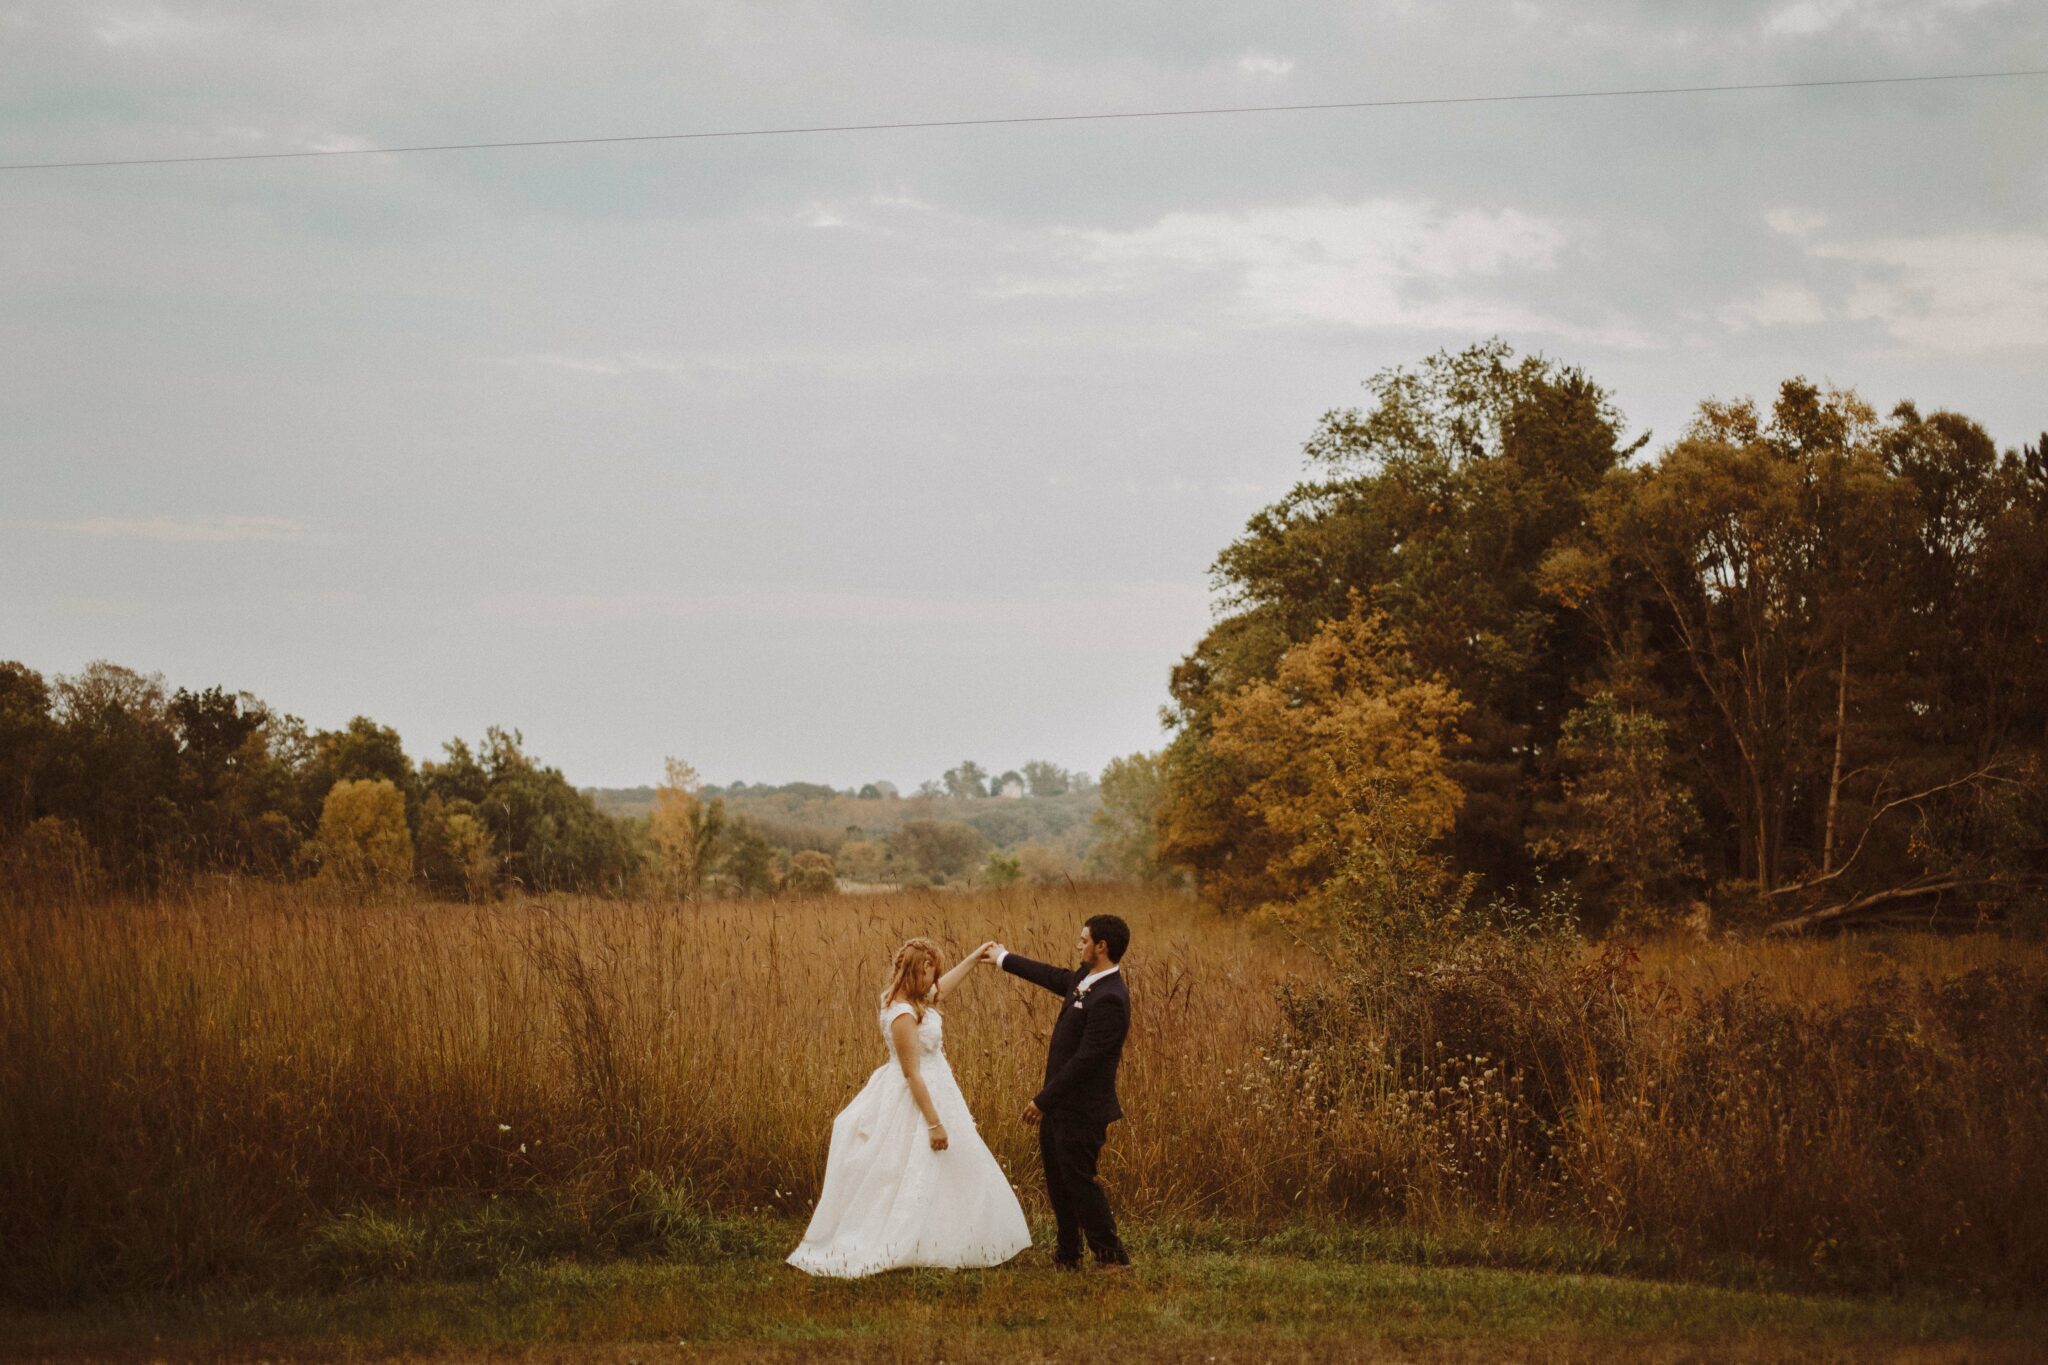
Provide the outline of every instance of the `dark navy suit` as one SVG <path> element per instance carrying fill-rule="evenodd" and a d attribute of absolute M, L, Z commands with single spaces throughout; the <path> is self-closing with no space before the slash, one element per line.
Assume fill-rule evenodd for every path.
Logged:
<path fill-rule="evenodd" d="M 1049 1195 L 1058 1228 L 1054 1259 L 1063 1264 L 1079 1264 L 1083 1235 L 1099 1263 L 1129 1264 L 1106 1195 L 1096 1177 L 1099 1153 L 1106 1140 L 1108 1124 L 1122 1117 L 1114 1080 L 1131 1019 L 1129 995 L 1120 970 L 1098 978 L 1084 994 L 1076 990 L 1087 972 L 1050 966 L 1010 952 L 1002 960 L 1002 969 L 1062 997 L 1061 1011 L 1051 1033 L 1044 1086 L 1033 1099 L 1041 1112 L 1040 1144 Z"/>

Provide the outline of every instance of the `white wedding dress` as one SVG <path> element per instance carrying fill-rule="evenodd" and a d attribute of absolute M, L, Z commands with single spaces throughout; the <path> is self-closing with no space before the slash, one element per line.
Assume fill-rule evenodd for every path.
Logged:
<path fill-rule="evenodd" d="M 940 1014 L 929 1006 L 916 1030 L 921 1075 L 948 1135 L 948 1150 L 932 1151 L 926 1124 L 898 1061 L 891 1025 L 896 1016 L 915 1012 L 908 1003 L 896 1002 L 879 1015 L 889 1058 L 833 1121 L 823 1185 L 810 1225 L 788 1263 L 814 1275 L 856 1277 L 900 1267 L 984 1268 L 1000 1264 L 1030 1246 L 1030 1233 L 1016 1194 L 980 1135 L 944 1054 Z"/>

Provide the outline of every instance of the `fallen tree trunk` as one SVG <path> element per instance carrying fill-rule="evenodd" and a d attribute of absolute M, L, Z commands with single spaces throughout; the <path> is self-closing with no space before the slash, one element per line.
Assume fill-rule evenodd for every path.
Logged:
<path fill-rule="evenodd" d="M 1913 902 L 1932 898 L 1936 903 L 1927 917 L 1940 916 L 1942 899 L 1952 892 L 2014 885 L 2009 881 L 1979 878 L 1969 879 L 1960 878 L 1910 884 L 1871 893 L 1834 905 L 1773 923 L 1764 932 L 1769 935 L 1789 936 L 1829 927 L 1843 927 L 1866 922 L 1896 922 L 1920 919 L 1924 916 L 1906 913 L 1903 908 Z"/>

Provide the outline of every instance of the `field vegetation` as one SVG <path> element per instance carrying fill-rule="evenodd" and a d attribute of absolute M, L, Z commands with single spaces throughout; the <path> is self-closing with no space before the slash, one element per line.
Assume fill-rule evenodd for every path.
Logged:
<path fill-rule="evenodd" d="M 1106 1170 L 1126 1219 L 1145 1236 L 1318 1236 L 1351 1227 L 1381 1253 L 1467 1263 L 1835 1287 L 1933 1286 L 2004 1298 L 2038 1297 L 2048 1239 L 2048 951 L 2001 935 L 1596 946 L 1541 916 L 1467 923 L 1444 950 L 1398 946 L 1362 959 L 1302 948 L 1173 894 L 1116 887 L 702 903 L 555 897 L 475 905 L 400 898 L 368 901 L 261 882 L 222 882 L 178 900 L 54 907 L 8 917 L 0 936 L 0 1285 L 13 1301 L 49 1305 L 105 1291 L 285 1279 L 320 1284 L 483 1273 L 556 1257 L 759 1255 L 798 1228 L 818 1190 L 829 1120 L 883 1056 L 873 1009 L 889 953 L 914 932 L 964 950 L 990 936 L 1058 958 L 1084 915 L 1110 909 L 1132 921 L 1135 1022 Z M 1032 1091 L 1048 1020 L 1038 993 L 990 970 L 947 1010 L 949 1052 L 987 1137 L 1036 1217 L 1042 1215 L 1031 1136 L 1013 1115 Z"/>

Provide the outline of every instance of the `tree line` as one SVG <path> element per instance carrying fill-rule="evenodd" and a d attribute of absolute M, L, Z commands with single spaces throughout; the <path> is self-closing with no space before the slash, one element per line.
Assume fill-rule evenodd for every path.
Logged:
<path fill-rule="evenodd" d="M 0 662 L 0 868 L 17 884 L 150 893 L 197 874 L 229 871 L 352 882 L 420 879 L 431 887 L 459 895 L 515 884 L 542 890 L 600 890 L 623 885 L 634 873 L 637 855 L 627 831 L 600 813 L 555 770 L 527 754 L 519 731 L 489 727 L 479 745 L 451 739 L 439 760 L 415 764 L 395 731 L 360 715 L 338 730 L 314 729 L 243 691 L 166 689 L 162 678 L 103 661 L 50 681 L 20 662 Z"/>
<path fill-rule="evenodd" d="M 1215 560 L 1220 617 L 1170 676 L 1169 744 L 1149 762 L 1155 789 L 1148 855 L 1189 871 L 1214 901 L 1249 909 L 1312 902 L 1369 844 L 1414 846 L 1465 889 L 1524 899 L 1544 882 L 1569 884 L 1595 919 L 1650 923 L 1699 903 L 1787 925 L 1840 914 L 1999 910 L 2048 872 L 2048 441 L 2005 452 L 1969 417 L 1900 403 L 1882 417 L 1852 392 L 1787 379 L 1769 406 L 1710 399 L 1655 459 L 1624 432 L 1610 395 L 1579 370 L 1493 341 L 1375 376 L 1368 405 L 1328 412 L 1306 443 L 1307 475 Z"/>
<path fill-rule="evenodd" d="M 660 786 L 626 794 L 582 791 L 528 752 L 520 731 L 490 726 L 479 743 L 448 740 L 439 759 L 414 763 L 396 731 L 360 715 L 339 729 L 315 729 L 244 691 L 167 689 L 162 678 L 101 660 L 74 675 L 47 678 L 20 662 L 0 662 L 0 898 L 153 893 L 213 872 L 309 881 L 350 890 L 414 885 L 429 894 L 483 900 L 514 890 L 694 896 L 832 893 L 845 880 L 873 884 L 950 886 L 1122 875 L 1115 849 L 1097 858 L 1089 847 L 1095 778 L 1038 760 L 1006 775 L 1037 801 L 969 800 L 991 796 L 986 770 L 968 761 L 908 799 L 875 784 L 843 793 L 821 783 L 704 785 L 690 766 L 671 758 Z M 634 798 L 610 811 L 595 796 Z M 885 809 L 888 821 L 856 814 Z"/>

